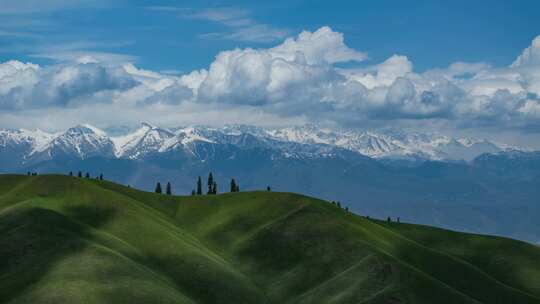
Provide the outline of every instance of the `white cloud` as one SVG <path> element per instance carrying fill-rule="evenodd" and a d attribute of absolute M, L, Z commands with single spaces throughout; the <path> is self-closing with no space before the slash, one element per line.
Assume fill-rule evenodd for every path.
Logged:
<path fill-rule="evenodd" d="M 412 72 L 412 64 L 406 56 L 394 55 L 382 63 L 364 70 L 342 70 L 342 73 L 346 74 L 349 78 L 359 82 L 370 89 L 381 86 L 390 86 L 397 78 L 406 76 L 407 74 Z"/>
<path fill-rule="evenodd" d="M 336 63 L 367 60 L 366 53 L 347 47 L 342 34 L 324 26 L 313 32 L 305 31 L 272 48 L 230 50 L 219 53 L 208 68 L 181 75 L 166 74 L 137 68 L 134 64 L 105 61 L 90 54 L 73 61 L 42 67 L 29 63 L 10 61 L 0 65 L 0 120 L 53 109 L 57 113 L 69 113 L 88 122 L 93 117 L 101 122 L 148 120 L 143 117 L 157 114 L 162 121 L 196 121 L 208 124 L 207 119 L 223 122 L 263 123 L 257 119 L 265 119 L 264 123 L 321 121 L 352 125 L 400 123 L 409 122 L 451 125 L 455 127 L 540 130 L 540 71 L 537 59 L 539 37 L 510 66 L 497 68 L 484 63 L 471 63 L 457 62 L 445 68 L 434 69 L 423 73 L 416 73 L 410 60 L 404 55 L 394 55 L 383 62 L 362 68 L 337 68 Z M 225 18 L 213 14 L 214 19 Z M 73 114 L 75 109 L 83 114 Z"/>
<path fill-rule="evenodd" d="M 327 26 L 314 32 L 302 32 L 297 38 L 288 38 L 280 45 L 267 49 L 239 49 L 221 52 L 211 65 L 199 87 L 194 90 L 199 102 L 256 105 L 269 112 L 278 112 L 282 115 L 297 115 L 301 113 L 313 119 L 336 117 L 350 123 L 361 124 L 371 120 L 406 119 L 443 119 L 462 126 L 479 125 L 506 125 L 510 127 L 540 126 L 540 122 L 535 116 L 540 86 L 540 72 L 533 58 L 536 53 L 538 37 L 511 67 L 494 68 L 485 63 L 473 63 L 457 62 L 444 69 L 436 69 L 420 74 L 414 72 L 412 63 L 406 56 L 394 55 L 383 62 L 361 69 L 336 68 L 333 64 L 348 61 L 361 61 L 367 58 L 366 54 L 350 48 L 345 44 L 342 34 L 335 32 Z"/>
<path fill-rule="evenodd" d="M 325 26 L 314 32 L 304 31 L 299 34 L 297 38 L 288 38 L 281 44 L 269 50 L 273 57 L 282 58 L 289 61 L 296 60 L 301 60 L 305 59 L 306 63 L 310 65 L 322 63 L 327 63 L 331 64 L 340 62 L 353 61 L 362 61 L 367 59 L 367 54 L 347 47 L 344 41 L 343 34 L 334 31 L 329 27 Z"/>
<path fill-rule="evenodd" d="M 536 66 L 540 65 L 540 35 L 532 41 L 532 45 L 525 49 L 521 55 L 513 62 L 512 67 L 532 66 Z"/>
<path fill-rule="evenodd" d="M 10 61 L 0 64 L 0 94 L 4 95 L 8 93 L 12 90 L 18 87 L 25 87 L 32 86 L 39 81 L 37 73 L 40 68 L 39 66 L 31 63 L 24 63 L 17 61 Z"/>
<path fill-rule="evenodd" d="M 106 66 L 93 63 L 81 64 L 60 65 L 42 68 L 37 65 L 15 61 L 11 61 L 0 65 L 0 109 L 21 110 L 32 108 L 41 108 L 53 106 L 71 107 L 87 103 L 110 103 L 114 94 L 131 88 L 137 85 L 137 81 L 121 68 L 112 66 Z"/>

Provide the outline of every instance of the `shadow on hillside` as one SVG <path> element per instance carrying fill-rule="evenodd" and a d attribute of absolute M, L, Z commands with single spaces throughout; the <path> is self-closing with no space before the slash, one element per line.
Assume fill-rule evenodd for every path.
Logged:
<path fill-rule="evenodd" d="M 1 271 L 0 282 L 0 298 L 4 303 L 16 298 L 37 283 L 65 257 L 82 251 L 87 245 L 87 241 L 92 238 L 90 230 L 103 225 L 114 217 L 115 209 L 81 205 L 66 208 L 66 215 L 50 209 L 36 208 L 12 211 L 0 217 L 0 267 Z"/>
<path fill-rule="evenodd" d="M 427 227 L 382 222 L 380 224 L 430 249 L 440 253 L 436 258 L 441 259 L 450 256 L 454 258 L 448 262 L 425 266 L 428 270 L 440 272 L 442 279 L 460 271 L 468 271 L 464 268 L 469 264 L 480 270 L 493 279 L 507 285 L 538 297 L 540 289 L 530 281 L 528 274 L 533 273 L 540 273 L 540 267 L 537 262 L 540 257 L 539 251 L 530 244 L 519 241 L 485 235 L 468 234 Z M 457 280 L 461 277 L 450 280 L 448 285 L 452 285 L 456 282 L 463 282 L 463 288 L 473 285 L 472 292 L 481 289 L 475 286 L 487 280 L 479 278 L 474 279 L 471 274 L 457 274 L 465 279 Z M 407 248 L 400 248 L 399 254 L 406 254 Z M 424 261 L 434 260 L 433 256 L 428 259 L 424 257 Z M 456 258 L 462 264 L 456 264 Z M 443 266 L 452 268 L 444 270 Z M 498 295 L 497 299 L 505 297 Z M 457 289 L 461 285 L 456 285 Z M 496 294 L 492 290 L 491 294 Z"/>
<path fill-rule="evenodd" d="M 452 249 L 459 253 L 465 254 L 467 250 L 475 254 L 484 254 L 484 260 L 489 261 L 498 247 L 487 248 L 482 242 L 467 244 L 466 239 L 461 239 L 459 243 L 450 238 L 447 231 L 425 230 L 416 234 L 431 233 L 434 238 L 430 238 L 431 242 L 427 242 L 421 246 L 419 242 L 397 238 L 389 234 L 385 237 L 393 243 L 392 253 L 393 257 L 423 273 L 429 275 L 433 281 L 413 282 L 419 284 L 416 288 L 425 290 L 432 298 L 437 296 L 436 288 L 442 290 L 450 288 L 469 298 L 469 302 L 478 301 L 485 303 L 538 303 L 537 299 L 519 290 L 508 287 L 500 283 L 492 273 L 496 266 L 492 265 L 493 269 L 482 268 L 482 264 L 477 265 L 478 258 L 467 261 L 466 256 L 453 255 L 442 248 Z M 426 284 L 433 285 L 434 281 L 439 285 L 428 289 Z M 443 303 L 454 303 L 465 299 L 455 300 Z M 504 246 L 503 242 L 497 241 L 498 245 Z M 390 226 L 383 222 L 382 226 Z M 476 249 L 475 245 L 480 245 Z M 395 233 L 399 234 L 399 230 Z M 441 240 L 447 243 L 442 243 Z"/>

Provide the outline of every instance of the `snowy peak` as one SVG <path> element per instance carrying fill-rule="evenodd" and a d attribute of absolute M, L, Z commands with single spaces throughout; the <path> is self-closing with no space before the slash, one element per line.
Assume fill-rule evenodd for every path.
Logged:
<path fill-rule="evenodd" d="M 97 156 L 109 157 L 113 155 L 114 147 L 113 143 L 104 131 L 89 125 L 78 125 L 78 126 L 70 128 L 63 133 L 55 137 L 39 151 L 40 157 L 45 159 L 52 158 L 59 155 L 69 157 L 76 157 L 81 159 L 85 159 L 90 157 Z"/>
<path fill-rule="evenodd" d="M 107 137 L 107 134 L 103 131 L 102 130 L 88 124 L 82 124 L 68 129 L 65 133 L 66 134 L 70 134 L 71 136 L 84 135 L 88 135 L 96 137 Z"/>
<path fill-rule="evenodd" d="M 184 145 L 198 141 L 213 142 L 211 139 L 207 138 L 209 133 L 215 130 L 213 129 L 205 129 L 198 127 L 183 127 L 185 128 L 180 128 L 176 130 L 175 134 L 177 139 Z"/>
<path fill-rule="evenodd" d="M 460 138 L 456 139 L 437 133 L 424 133 L 406 132 L 402 130 L 389 129 L 378 132 L 321 128 L 314 125 L 307 125 L 294 127 L 259 130 L 245 127 L 241 129 L 256 136 L 261 136 L 280 141 L 311 145 L 327 145 L 353 151 L 374 158 L 396 158 L 442 160 L 471 160 L 475 157 L 484 153 L 493 153 L 517 148 L 488 141 L 468 138 Z"/>
<path fill-rule="evenodd" d="M 448 160 L 464 160 L 469 161 L 484 153 L 495 153 L 513 150 L 525 150 L 481 139 L 467 138 L 454 138 L 436 133 L 419 133 L 390 129 L 375 132 L 371 131 L 347 130 L 324 128 L 312 125 L 278 128 L 266 128 L 244 125 L 229 125 L 219 128 L 196 126 L 165 129 L 146 123 L 142 123 L 127 135 L 112 137 L 102 130 L 88 124 L 78 125 L 56 135 L 38 130 L 0 130 L 0 152 L 9 150 L 11 154 L 23 155 L 19 158 L 37 161 L 51 159 L 60 155 L 84 159 L 95 156 L 119 158 L 140 159 L 158 153 L 187 153 L 197 157 L 197 149 L 203 145 L 228 145 L 243 149 L 259 148 L 270 149 L 284 157 L 327 157 L 336 154 L 339 149 L 349 151 L 374 158 Z"/>
<path fill-rule="evenodd" d="M 310 124 L 309 126 L 269 130 L 268 134 L 275 139 L 300 143 L 307 144 L 323 144 L 337 147 L 356 152 L 371 157 L 383 157 L 406 153 L 407 152 L 403 149 L 405 145 L 398 140 L 384 134 L 378 134 L 371 132 L 363 131 L 343 130 L 345 131 L 319 128 Z"/>
<path fill-rule="evenodd" d="M 55 134 L 46 133 L 38 129 L 36 130 L 25 130 L 27 129 L 13 130 L 5 129 L 0 131 L 0 147 L 18 147 L 25 146 L 33 152 L 42 150 L 55 136 Z"/>
<path fill-rule="evenodd" d="M 147 123 L 141 123 L 140 127 L 132 133 L 120 137 L 112 138 L 112 140 L 115 146 L 115 155 L 118 157 L 123 157 L 135 159 L 147 154 L 160 151 L 167 140 L 174 137 L 173 133 L 167 130 L 156 127 Z"/>

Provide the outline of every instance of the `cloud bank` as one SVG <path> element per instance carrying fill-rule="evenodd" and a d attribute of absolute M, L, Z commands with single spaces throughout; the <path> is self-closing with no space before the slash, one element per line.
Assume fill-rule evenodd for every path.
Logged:
<path fill-rule="evenodd" d="M 182 75 L 172 75 L 139 69 L 131 63 L 106 62 L 87 54 L 71 61 L 48 66 L 12 61 L 0 63 L 0 117 L 3 124 L 31 124 L 38 126 L 85 121 L 103 125 L 128 124 L 143 120 L 164 124 L 200 123 L 204 124 L 237 123 L 280 124 L 286 123 L 323 122 L 347 126 L 414 124 L 442 124 L 456 128 L 491 128 L 495 130 L 510 129 L 531 132 L 540 131 L 540 35 L 507 67 L 493 67 L 488 64 L 457 62 L 445 68 L 439 68 L 419 73 L 415 72 L 413 63 L 404 55 L 397 54 L 380 63 L 367 65 L 367 53 L 347 47 L 343 35 L 325 26 L 313 32 L 305 31 L 271 48 L 254 49 L 250 48 L 229 50 L 219 53 L 209 67 Z M 65 118 L 54 122 L 56 115 Z"/>

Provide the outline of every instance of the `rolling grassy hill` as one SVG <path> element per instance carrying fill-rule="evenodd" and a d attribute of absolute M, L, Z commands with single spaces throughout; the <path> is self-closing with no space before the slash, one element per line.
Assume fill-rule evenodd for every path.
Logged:
<path fill-rule="evenodd" d="M 502 238 L 459 233 L 422 226 L 369 220 L 346 212 L 327 202 L 290 193 L 246 192 L 208 196 L 179 197 L 143 192 L 109 182 L 55 175 L 40 176 L 0 175 L 0 302 L 7 303 L 395 303 L 540 303 L 540 248 L 523 242 Z"/>

